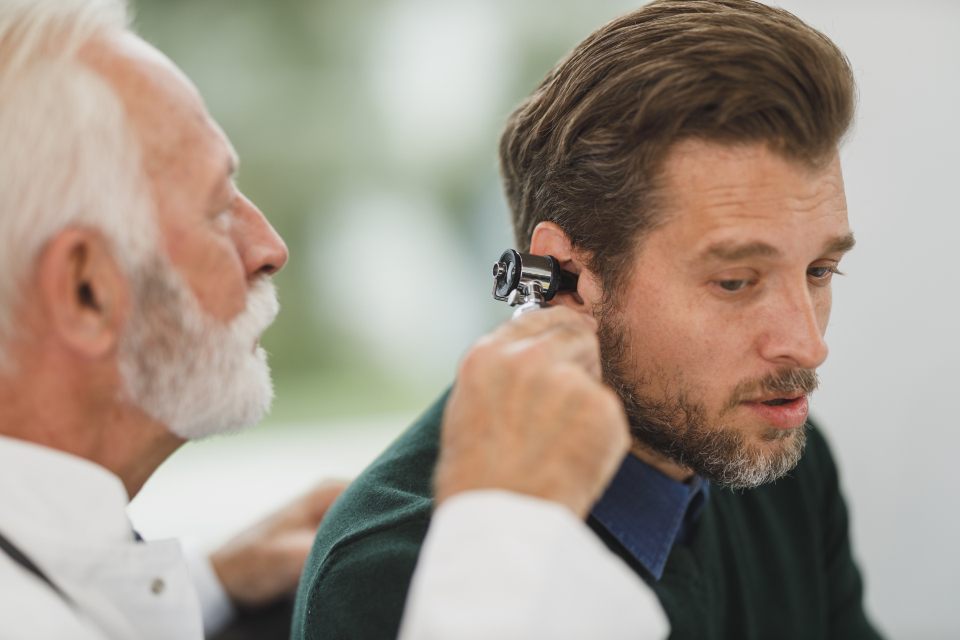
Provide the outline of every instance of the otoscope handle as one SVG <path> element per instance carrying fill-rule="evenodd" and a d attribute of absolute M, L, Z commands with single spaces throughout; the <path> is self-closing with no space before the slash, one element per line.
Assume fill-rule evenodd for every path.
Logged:
<path fill-rule="evenodd" d="M 522 284 L 518 288 L 514 290 L 509 294 L 508 301 L 509 304 L 516 307 L 512 315 L 514 319 L 525 313 L 539 309 L 548 307 L 548 306 L 537 284 L 528 285 Z"/>

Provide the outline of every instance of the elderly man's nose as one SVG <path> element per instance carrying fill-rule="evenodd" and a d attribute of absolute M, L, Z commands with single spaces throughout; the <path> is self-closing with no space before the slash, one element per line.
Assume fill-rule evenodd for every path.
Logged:
<path fill-rule="evenodd" d="M 238 221 L 236 240 L 248 277 L 259 275 L 271 275 L 279 271 L 286 264 L 289 255 L 286 245 L 283 240 L 256 206 L 242 195 L 236 213 Z"/>

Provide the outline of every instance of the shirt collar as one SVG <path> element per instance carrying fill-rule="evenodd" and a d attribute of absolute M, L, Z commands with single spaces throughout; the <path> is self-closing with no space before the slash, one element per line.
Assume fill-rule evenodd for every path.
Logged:
<path fill-rule="evenodd" d="M 202 618 L 197 595 L 178 543 L 173 540 L 137 544 L 125 509 L 129 498 L 120 479 L 105 468 L 83 458 L 29 442 L 0 436 L 0 531 L 66 593 L 78 611 L 77 615 L 98 629 L 97 638 L 202 638 Z M 17 575 L 0 575 L 0 594 L 9 585 L 16 584 Z M 45 612 L 45 600 L 38 600 L 28 612 Z M 45 596 L 62 606 L 52 589 Z M 5 618 L 0 624 L 6 631 Z"/>
<path fill-rule="evenodd" d="M 110 471 L 88 460 L 55 449 L 18 439 L 0 436 L 0 503 L 3 507 L 0 517 L 0 529 L 28 548 L 32 540 L 63 539 L 65 530 L 78 545 L 106 543 L 133 540 L 132 527 L 125 510 L 129 500 L 121 480 Z"/>
<path fill-rule="evenodd" d="M 688 483 L 677 482 L 632 455 L 628 455 L 601 499 L 593 507 L 592 514 L 658 581 L 661 577 L 670 551 L 676 542 L 683 541 L 702 511 L 708 497 L 709 482 L 695 475 Z"/>

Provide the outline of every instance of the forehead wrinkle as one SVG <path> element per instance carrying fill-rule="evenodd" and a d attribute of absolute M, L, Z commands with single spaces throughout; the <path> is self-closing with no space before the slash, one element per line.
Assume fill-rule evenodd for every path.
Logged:
<path fill-rule="evenodd" d="M 785 196 L 775 193 L 776 181 L 771 180 L 769 186 L 747 185 L 720 185 L 701 189 L 697 208 L 704 212 L 710 210 L 725 216 L 742 217 L 752 217 L 766 214 L 771 208 L 784 213 L 805 214 L 821 211 L 829 207 L 830 201 L 836 198 L 836 194 L 826 187 L 818 189 L 814 193 Z M 694 204 L 689 200 L 685 200 L 688 205 Z"/>
<path fill-rule="evenodd" d="M 757 167 L 754 161 L 758 156 L 772 155 L 768 148 L 725 147 L 708 144 L 694 146 L 679 144 L 673 151 L 664 166 L 664 206 L 671 214 L 681 210 L 712 210 L 725 216 L 750 217 L 763 214 L 765 209 L 772 208 L 785 213 L 801 214 L 836 208 L 830 202 L 838 197 L 842 199 L 844 191 L 841 173 L 829 171 L 838 160 L 824 169 L 810 169 L 773 154 L 772 159 L 781 161 L 768 166 Z M 812 176 L 826 178 L 811 183 L 808 179 Z M 838 205 L 845 209 L 845 201 Z"/>

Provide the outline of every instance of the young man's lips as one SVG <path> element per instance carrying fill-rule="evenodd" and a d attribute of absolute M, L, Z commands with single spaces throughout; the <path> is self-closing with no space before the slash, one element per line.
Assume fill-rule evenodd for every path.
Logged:
<path fill-rule="evenodd" d="M 801 426 L 806 420 L 809 409 L 808 401 L 806 396 L 801 396 L 773 406 L 758 402 L 743 402 L 745 407 L 754 412 L 770 426 L 780 429 L 791 429 Z"/>

